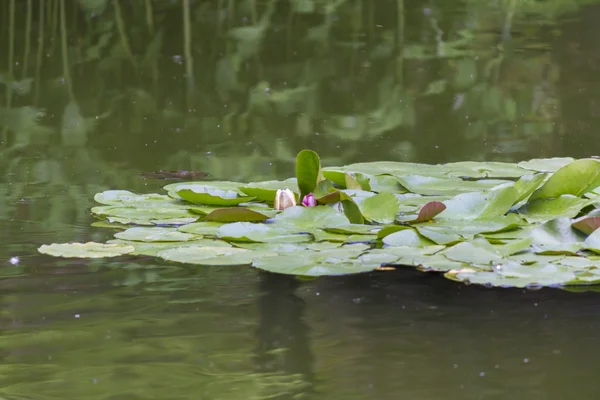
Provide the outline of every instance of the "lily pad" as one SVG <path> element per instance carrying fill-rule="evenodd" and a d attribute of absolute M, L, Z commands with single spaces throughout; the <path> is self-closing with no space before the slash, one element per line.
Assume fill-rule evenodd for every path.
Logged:
<path fill-rule="evenodd" d="M 206 186 L 196 186 L 193 188 L 188 188 L 180 189 L 176 192 L 179 197 L 189 202 L 197 204 L 221 206 L 232 206 L 253 200 L 255 198 L 248 196 L 240 196 L 236 191 L 216 189 Z"/>
<path fill-rule="evenodd" d="M 178 231 L 176 228 L 156 227 L 149 228 L 143 227 L 135 227 L 115 234 L 114 236 L 119 239 L 144 242 L 182 242 L 201 238 L 201 236 L 191 234 Z"/>
<path fill-rule="evenodd" d="M 392 193 L 382 192 L 374 196 L 365 199 L 360 208 L 363 216 L 368 220 L 383 224 L 388 224 L 394 222 L 396 215 L 398 212 L 400 203 L 396 196 Z"/>
<path fill-rule="evenodd" d="M 158 257 L 162 258 L 168 261 L 172 261 L 182 263 L 210 266 L 225 266 L 250 265 L 256 259 L 263 257 L 276 256 L 276 253 L 258 252 L 244 249 L 229 247 L 206 247 L 182 247 L 166 250 L 158 253 Z"/>
<path fill-rule="evenodd" d="M 131 253 L 136 249 L 132 246 L 120 244 L 106 244 L 91 242 L 85 243 L 67 243 L 59 244 L 43 245 L 37 250 L 41 253 L 57 257 L 74 258 L 100 258 L 121 256 L 125 254 Z"/>
<path fill-rule="evenodd" d="M 563 195 L 567 195 L 580 196 L 587 192 L 600 186 L 600 160 L 592 159 L 580 159 L 572 162 L 562 167 L 549 177 L 542 187 L 535 191 L 531 196 L 531 200 L 553 198 Z"/>
<path fill-rule="evenodd" d="M 311 241 L 310 235 L 300 234 L 295 230 L 288 230 L 268 225 L 245 222 L 236 222 L 221 226 L 217 231 L 217 237 L 229 241 L 254 242 L 266 242 L 293 243 Z"/>
<path fill-rule="evenodd" d="M 372 271 L 378 268 L 382 264 L 378 262 L 369 262 L 368 259 L 363 260 L 359 257 L 364 251 L 364 247 L 360 245 L 349 245 L 338 249 L 319 251 L 306 251 L 306 250 L 270 257 L 261 258 L 253 262 L 253 266 L 259 269 L 283 274 L 306 276 L 340 275 L 353 274 Z"/>
<path fill-rule="evenodd" d="M 205 221 L 228 222 L 258 222 L 265 221 L 271 217 L 263 213 L 246 208 L 238 207 L 232 207 L 230 208 L 223 208 L 215 210 L 205 216 Z"/>

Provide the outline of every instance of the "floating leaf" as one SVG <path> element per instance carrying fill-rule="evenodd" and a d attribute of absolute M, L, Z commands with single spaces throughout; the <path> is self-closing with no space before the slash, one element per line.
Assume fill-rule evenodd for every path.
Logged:
<path fill-rule="evenodd" d="M 236 222 L 221 226 L 217 231 L 217 237 L 230 241 L 255 242 L 268 242 L 291 243 L 310 241 L 310 236 L 301 234 L 292 234 L 297 232 L 274 227 L 269 225 L 246 222 Z"/>
<path fill-rule="evenodd" d="M 41 253 L 57 257 L 74 258 L 99 258 L 120 256 L 126 254 L 131 253 L 136 249 L 132 246 L 120 244 L 104 244 L 92 242 L 88 242 L 86 243 L 69 243 L 59 244 L 43 245 L 37 250 Z"/>
<path fill-rule="evenodd" d="M 135 227 L 115 234 L 114 236 L 119 239 L 144 242 L 182 242 L 201 238 L 200 236 L 178 231 L 176 228 L 156 227 L 149 228 L 143 227 Z"/>
<path fill-rule="evenodd" d="M 298 232 L 309 232 L 316 228 L 324 228 L 328 226 L 341 225 L 350 223 L 347 217 L 339 213 L 335 209 L 326 206 L 306 207 L 295 206 L 288 208 L 279 214 L 274 219 L 273 226 L 278 227 L 295 230 Z"/>
<path fill-rule="evenodd" d="M 264 221 L 270 218 L 269 216 L 257 211 L 241 207 L 233 207 L 229 208 L 225 208 L 214 210 L 205 216 L 205 221 L 228 222 L 259 222 Z"/>
<path fill-rule="evenodd" d="M 299 191 L 296 179 L 295 178 L 291 178 L 284 181 L 271 181 L 251 183 L 241 186 L 239 186 L 239 190 L 248 196 L 252 197 L 258 201 L 263 201 L 273 203 L 274 201 L 277 190 L 289 189 L 293 192 L 298 193 Z"/>
<path fill-rule="evenodd" d="M 199 187 L 197 186 L 192 189 L 181 189 L 176 192 L 179 197 L 192 203 L 199 204 L 221 206 L 231 206 L 250 201 L 254 199 L 253 197 L 245 196 L 241 198 L 237 192 L 230 190 L 224 190 L 207 187 Z"/>
<path fill-rule="evenodd" d="M 254 267 L 264 270 L 283 274 L 307 276 L 337 275 L 354 274 L 364 272 L 372 271 L 379 267 L 380 263 L 361 259 L 360 256 L 364 251 L 363 245 L 348 245 L 335 250 L 313 251 L 301 251 L 270 257 L 261 258 L 253 262 Z"/>
<path fill-rule="evenodd" d="M 515 189 L 511 187 L 504 187 L 495 190 L 491 190 L 483 192 L 476 192 L 459 194 L 450 200 L 445 201 L 446 210 L 439 214 L 439 218 L 444 219 L 470 219 L 485 218 L 503 215 L 510 209 L 517 199 L 517 193 Z"/>
<path fill-rule="evenodd" d="M 245 249 L 221 247 L 182 247 L 166 250 L 158 253 L 158 257 L 162 258 L 168 261 L 172 261 L 182 263 L 210 266 L 223 266 L 250 265 L 256 259 L 263 257 L 276 256 L 276 253 L 257 252 Z"/>
<path fill-rule="evenodd" d="M 395 194 L 386 192 L 382 192 L 374 196 L 365 199 L 360 208 L 363 216 L 367 219 L 378 223 L 387 224 L 394 222 L 397 213 L 399 209 L 400 204 Z"/>

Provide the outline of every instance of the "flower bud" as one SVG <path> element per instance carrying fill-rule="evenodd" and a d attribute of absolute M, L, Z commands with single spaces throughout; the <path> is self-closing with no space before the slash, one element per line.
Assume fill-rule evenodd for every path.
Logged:
<path fill-rule="evenodd" d="M 288 189 L 282 190 L 277 190 L 274 202 L 274 208 L 277 210 L 283 210 L 287 208 L 292 207 L 296 205 L 296 201 L 294 193 Z"/>
<path fill-rule="evenodd" d="M 303 198 L 302 203 L 305 207 L 315 207 L 317 204 L 317 202 L 313 194 L 311 193 L 309 193 Z"/>

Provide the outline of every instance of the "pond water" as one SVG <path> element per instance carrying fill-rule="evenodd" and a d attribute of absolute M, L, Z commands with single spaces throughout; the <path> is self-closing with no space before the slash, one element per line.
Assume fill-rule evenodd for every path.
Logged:
<path fill-rule="evenodd" d="M 594 139 L 600 125 L 599 1 L 508 2 L 379 0 L 216 0 L 212 1 L 138 0 L 124 1 L 8 0 L 1 2 L 0 65 L 0 399 L 8 399 L 452 399 L 555 399 L 596 397 L 595 352 L 600 334 L 600 299 L 595 292 L 575 293 L 554 289 L 527 291 L 463 286 L 434 275 L 407 270 L 303 281 L 244 268 L 211 268 L 170 264 L 149 258 L 129 257 L 99 261 L 56 259 L 36 253 L 41 243 L 107 240 L 113 231 L 92 227 L 93 194 L 108 188 L 142 192 L 159 191 L 166 181 L 140 178 L 139 173 L 163 169 L 203 171 L 218 179 L 238 180 L 277 179 L 292 176 L 295 153 L 306 147 L 319 151 L 324 165 L 381 160 L 440 162 L 463 160 L 517 161 L 536 157 L 598 155 L 600 147 Z"/>

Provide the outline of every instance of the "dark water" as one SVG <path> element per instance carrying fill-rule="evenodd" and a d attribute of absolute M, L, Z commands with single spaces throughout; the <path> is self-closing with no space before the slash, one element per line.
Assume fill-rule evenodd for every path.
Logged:
<path fill-rule="evenodd" d="M 54 242 L 106 240 L 113 232 L 89 226 L 93 194 L 106 189 L 127 189 L 139 192 L 159 191 L 164 182 L 139 178 L 138 173 L 162 169 L 187 169 L 207 172 L 217 179 L 244 180 L 285 178 L 292 174 L 295 153 L 306 146 L 318 151 L 327 165 L 376 160 L 439 162 L 458 160 L 519 160 L 533 157 L 598 155 L 600 146 L 595 138 L 600 127 L 600 24 L 600 3 L 592 1 L 505 2 L 312 0 L 130 1 L 2 0 L 0 13 L 0 122 L 0 399 L 20 399 L 534 399 L 597 398 L 595 351 L 600 337 L 599 296 L 592 292 L 497 290 L 462 286 L 433 275 L 408 270 L 304 282 L 243 268 L 198 268 L 133 257 L 112 261 L 60 260 L 36 254 L 37 246 Z"/>

